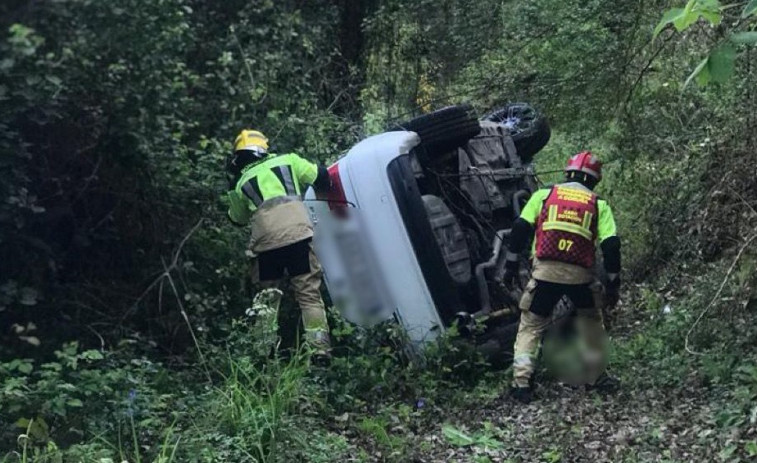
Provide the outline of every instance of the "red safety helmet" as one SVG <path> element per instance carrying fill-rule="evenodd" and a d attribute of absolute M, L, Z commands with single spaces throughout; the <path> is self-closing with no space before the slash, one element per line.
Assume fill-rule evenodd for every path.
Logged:
<path fill-rule="evenodd" d="M 593 177 L 598 181 L 600 181 L 602 177 L 602 162 L 589 151 L 583 151 L 571 157 L 565 169 L 566 173 L 574 171 L 585 173 Z"/>

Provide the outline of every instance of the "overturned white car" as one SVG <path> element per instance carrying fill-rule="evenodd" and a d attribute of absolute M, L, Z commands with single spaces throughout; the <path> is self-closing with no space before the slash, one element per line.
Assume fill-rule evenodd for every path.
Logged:
<path fill-rule="evenodd" d="M 495 349 L 509 349 L 518 326 L 517 296 L 502 284 L 506 248 L 512 223 L 536 186 L 531 159 L 548 142 L 550 133 L 546 120 L 527 104 L 513 104 L 478 121 L 469 106 L 451 106 L 398 125 L 390 131 L 364 139 L 328 169 L 333 183 L 330 191 L 317 197 L 311 189 L 305 198 L 315 226 L 315 247 L 324 269 L 326 283 L 332 299 L 347 320 L 366 327 L 393 318 L 404 326 L 411 340 L 420 343 L 433 339 L 454 323 L 465 325 L 478 318 L 486 329 L 474 337 L 476 344 Z"/>

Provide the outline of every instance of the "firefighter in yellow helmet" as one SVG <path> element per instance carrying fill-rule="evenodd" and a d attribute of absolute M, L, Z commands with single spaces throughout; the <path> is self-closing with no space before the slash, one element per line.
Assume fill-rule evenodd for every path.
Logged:
<path fill-rule="evenodd" d="M 230 189 L 228 193 L 229 207 L 228 215 L 231 221 L 239 225 L 251 224 L 251 235 L 249 248 L 255 257 L 253 264 L 252 280 L 264 287 L 274 287 L 285 277 L 289 277 L 301 312 L 307 343 L 320 356 L 328 356 L 330 345 L 325 308 L 320 292 L 322 270 L 312 248 L 313 228 L 301 198 L 307 186 L 311 185 L 317 189 L 329 189 L 330 180 L 326 169 L 306 160 L 294 153 L 279 155 L 269 153 L 268 140 L 262 132 L 255 130 L 242 130 L 235 140 L 233 152 L 227 161 Z"/>

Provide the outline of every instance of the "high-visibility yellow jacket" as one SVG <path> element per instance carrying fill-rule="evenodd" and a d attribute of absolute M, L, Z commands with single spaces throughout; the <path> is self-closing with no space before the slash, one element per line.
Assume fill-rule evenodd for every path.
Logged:
<path fill-rule="evenodd" d="M 228 214 L 230 219 L 237 224 L 244 224 L 250 222 L 252 226 L 250 248 L 255 253 L 276 249 L 312 237 L 313 233 L 312 226 L 301 198 L 304 188 L 315 183 L 319 173 L 318 166 L 293 153 L 282 155 L 271 154 L 263 160 L 244 169 L 233 190 L 228 192 L 229 208 Z"/>

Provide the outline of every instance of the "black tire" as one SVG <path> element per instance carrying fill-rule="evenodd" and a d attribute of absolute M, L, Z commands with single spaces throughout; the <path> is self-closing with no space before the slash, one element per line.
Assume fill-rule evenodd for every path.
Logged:
<path fill-rule="evenodd" d="M 530 163 L 536 154 L 549 142 L 551 131 L 548 121 L 543 115 L 527 103 L 513 103 L 486 116 L 484 120 L 500 123 L 505 125 L 509 128 L 519 156 L 524 163 Z"/>
<path fill-rule="evenodd" d="M 455 149 L 466 144 L 468 140 L 477 135 L 481 129 L 478 121 L 473 112 L 472 106 L 466 104 L 446 107 L 428 114 L 423 115 L 408 121 L 390 126 L 389 131 L 401 131 L 406 130 L 415 132 L 420 136 L 422 146 L 426 148 L 428 154 L 441 154 Z"/>
<path fill-rule="evenodd" d="M 476 348 L 482 355 L 487 362 L 495 369 L 506 368 L 512 365 L 512 360 L 514 343 L 518 332 L 519 322 L 516 320 L 506 324 L 490 328 L 486 334 L 477 340 Z"/>

